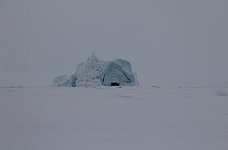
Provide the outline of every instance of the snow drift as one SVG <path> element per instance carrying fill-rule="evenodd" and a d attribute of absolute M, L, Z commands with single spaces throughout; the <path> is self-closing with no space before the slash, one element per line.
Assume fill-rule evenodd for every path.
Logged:
<path fill-rule="evenodd" d="M 107 86 L 136 86 L 140 85 L 138 83 L 136 74 L 132 72 L 131 66 L 129 62 L 125 60 L 120 59 L 116 59 L 112 61 L 105 61 L 99 60 L 93 52 L 86 62 L 83 62 L 79 64 L 77 68 L 76 73 L 70 76 L 68 75 L 64 75 L 54 78 L 53 83 L 54 86 L 64 87 L 93 86 L 98 86 L 102 85 Z"/>

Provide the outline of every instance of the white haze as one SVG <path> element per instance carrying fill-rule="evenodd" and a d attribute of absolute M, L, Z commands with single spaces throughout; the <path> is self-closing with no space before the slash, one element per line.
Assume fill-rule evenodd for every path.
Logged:
<path fill-rule="evenodd" d="M 139 82 L 143 85 L 174 86 L 215 86 L 219 87 L 228 86 L 228 8 L 228 0 L 222 0 L 144 0 L 139 1 L 133 0 L 116 0 L 114 1 L 104 0 L 22 0 L 0 0 L 0 85 L 49 85 L 53 77 L 63 74 L 70 74 L 75 72 L 77 64 L 86 59 L 93 50 L 100 59 L 109 60 L 116 58 L 121 58 L 130 61 L 134 72 L 138 74 Z"/>

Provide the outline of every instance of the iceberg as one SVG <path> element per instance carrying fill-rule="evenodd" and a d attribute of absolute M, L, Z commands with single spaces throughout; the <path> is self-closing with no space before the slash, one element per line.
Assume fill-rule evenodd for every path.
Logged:
<path fill-rule="evenodd" d="M 103 61 L 97 58 L 94 52 L 92 52 L 91 56 L 88 58 L 86 62 L 83 62 L 78 65 L 75 73 L 70 76 L 68 75 L 62 75 L 55 78 L 54 77 L 53 84 L 54 86 L 63 87 L 81 87 L 94 86 L 92 87 L 101 86 L 139 86 L 139 85 L 136 74 L 132 72 L 131 66 L 129 62 L 125 60 L 120 59 L 116 59 L 112 61 Z"/>

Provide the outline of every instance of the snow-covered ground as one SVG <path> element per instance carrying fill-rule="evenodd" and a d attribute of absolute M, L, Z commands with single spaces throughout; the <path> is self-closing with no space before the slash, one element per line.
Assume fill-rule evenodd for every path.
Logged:
<path fill-rule="evenodd" d="M 181 88 L 177 89 L 159 88 L 58 88 L 0 88 L 0 150 L 228 150 L 228 89 L 220 89 Z"/>

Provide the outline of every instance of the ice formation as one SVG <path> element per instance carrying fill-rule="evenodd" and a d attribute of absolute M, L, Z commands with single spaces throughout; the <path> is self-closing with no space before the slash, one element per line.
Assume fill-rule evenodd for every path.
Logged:
<path fill-rule="evenodd" d="M 54 86 L 72 87 L 89 86 L 102 86 L 100 85 L 107 86 L 137 86 L 139 85 L 137 79 L 136 74 L 132 72 L 131 66 L 129 62 L 125 60 L 120 59 L 116 59 L 112 61 L 105 61 L 99 60 L 93 52 L 86 62 L 83 62 L 79 64 L 77 68 L 76 73 L 70 76 L 68 75 L 64 75 L 54 78 L 53 83 Z"/>

